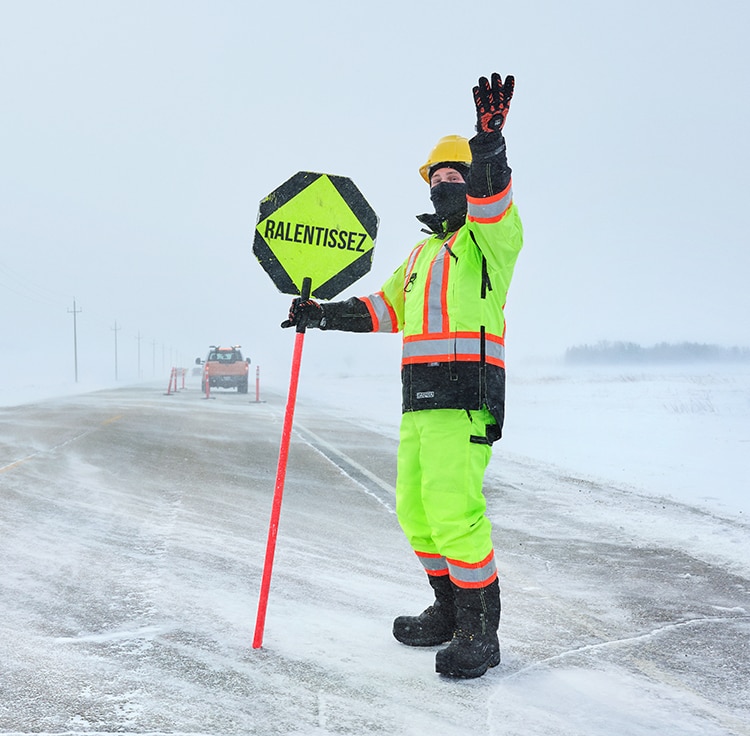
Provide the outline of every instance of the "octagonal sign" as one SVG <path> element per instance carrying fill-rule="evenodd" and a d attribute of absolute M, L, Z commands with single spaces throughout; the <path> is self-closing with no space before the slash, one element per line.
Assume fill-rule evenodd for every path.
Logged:
<path fill-rule="evenodd" d="M 298 172 L 261 201 L 252 250 L 281 293 L 299 295 L 305 278 L 311 278 L 311 295 L 320 299 L 331 299 L 370 270 L 379 220 L 376 214 L 351 180 L 341 176 L 308 172 Z"/>

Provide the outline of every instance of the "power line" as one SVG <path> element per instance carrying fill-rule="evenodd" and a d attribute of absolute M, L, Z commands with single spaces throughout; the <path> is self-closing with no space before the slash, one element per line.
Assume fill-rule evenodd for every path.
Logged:
<path fill-rule="evenodd" d="M 61 300 L 69 298 L 68 295 L 64 295 L 41 286 L 8 266 L 4 263 L 0 261 L 0 284 L 9 291 L 23 298 L 39 303 L 45 303 L 51 305 L 58 305 Z"/>

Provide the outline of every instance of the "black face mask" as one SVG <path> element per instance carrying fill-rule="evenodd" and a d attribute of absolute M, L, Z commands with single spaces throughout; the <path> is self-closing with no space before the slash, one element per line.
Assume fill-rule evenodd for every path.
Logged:
<path fill-rule="evenodd" d="M 465 183 L 453 182 L 441 182 L 430 189 L 430 198 L 435 209 L 435 212 L 441 220 L 449 220 L 454 222 L 465 217 L 467 210 L 467 186 Z"/>

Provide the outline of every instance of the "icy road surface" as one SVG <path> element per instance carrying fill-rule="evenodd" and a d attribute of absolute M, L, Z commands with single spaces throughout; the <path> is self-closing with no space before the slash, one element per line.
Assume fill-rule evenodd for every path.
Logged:
<path fill-rule="evenodd" d="M 702 735 L 750 734 L 750 572 L 744 562 L 750 541 L 748 526 L 673 502 L 646 498 L 617 488 L 583 483 L 497 451 L 486 484 L 503 589 L 502 664 L 480 680 L 452 682 L 434 674 L 434 649 L 407 649 L 389 634 L 394 615 L 419 612 L 429 601 L 428 586 L 400 531 L 393 510 L 395 442 L 392 431 L 376 432 L 304 400 L 297 409 L 263 649 L 251 649 L 278 452 L 285 397 L 218 392 L 207 401 L 194 386 L 169 397 L 159 388 L 141 385 L 0 410 L 0 731 L 6 734 L 340 734 L 557 736 Z"/>

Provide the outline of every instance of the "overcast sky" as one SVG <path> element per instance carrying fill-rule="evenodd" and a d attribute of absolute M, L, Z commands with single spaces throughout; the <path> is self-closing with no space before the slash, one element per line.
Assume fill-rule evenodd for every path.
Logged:
<path fill-rule="evenodd" d="M 362 4 L 346 1 L 268 3 L 152 0 L 142 2 L 0 0 L 0 346 L 4 356 L 15 347 L 40 349 L 59 370 L 72 372 L 72 313 L 76 298 L 81 374 L 110 369 L 117 334 L 121 377 L 135 370 L 139 334 L 145 377 L 167 362 L 192 360 L 214 342 L 243 344 L 256 364 L 286 371 L 293 337 L 279 328 L 290 298 L 278 292 L 251 252 L 259 200 L 299 170 L 350 176 L 381 218 L 372 271 L 341 297 L 375 292 L 421 236 L 415 215 L 429 209 L 428 191 L 417 170 L 438 138 L 451 132 L 471 136 L 475 119 L 471 89 L 480 75 L 513 73 L 518 83 L 506 129 L 516 199 L 525 225 L 525 242 L 508 299 L 508 356 L 560 355 L 569 346 L 601 340 L 694 341 L 747 346 L 750 303 L 747 220 L 750 100 L 747 90 L 750 5 L 744 1 L 636 0 L 616 6 L 591 0 L 519 2 L 465 6 L 440 0 Z M 305 344 L 314 371 L 327 356 L 356 369 L 363 355 L 398 361 L 398 337 L 311 334 Z"/>

